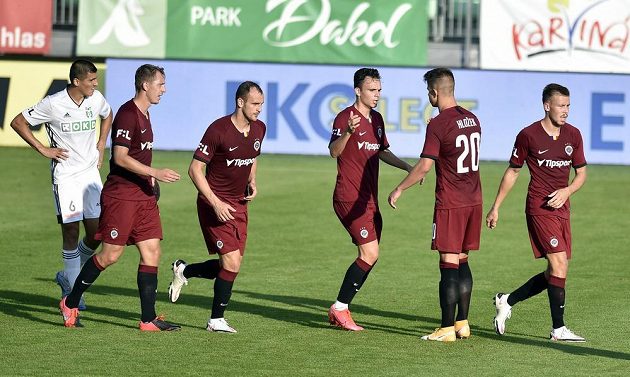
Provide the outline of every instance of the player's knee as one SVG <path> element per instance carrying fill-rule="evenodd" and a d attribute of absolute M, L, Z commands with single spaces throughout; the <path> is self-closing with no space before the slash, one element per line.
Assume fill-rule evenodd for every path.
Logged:
<path fill-rule="evenodd" d="M 101 242 L 99 240 L 95 240 L 92 234 L 92 238 L 87 235 L 85 236 L 83 240 L 84 244 L 92 250 L 96 250 L 100 245 Z"/>
<path fill-rule="evenodd" d="M 108 246 L 104 246 L 102 251 L 96 255 L 98 261 L 101 266 L 105 268 L 117 262 L 122 254 L 124 247 L 120 246 L 120 247 L 115 245 L 105 244 Z"/>
<path fill-rule="evenodd" d="M 223 269 L 238 273 L 240 270 L 240 266 L 242 261 L 242 257 L 239 250 L 234 251 L 230 252 L 221 256 L 221 262 Z"/>
<path fill-rule="evenodd" d="M 66 250 L 73 250 L 78 247 L 79 235 L 79 228 L 78 223 L 71 223 L 67 224 L 62 224 L 62 230 L 63 248 Z"/>
<path fill-rule="evenodd" d="M 114 264 L 118 261 L 119 255 L 98 253 L 100 254 L 97 254 L 97 260 L 99 264 L 100 265 L 104 268 L 106 268 Z"/>

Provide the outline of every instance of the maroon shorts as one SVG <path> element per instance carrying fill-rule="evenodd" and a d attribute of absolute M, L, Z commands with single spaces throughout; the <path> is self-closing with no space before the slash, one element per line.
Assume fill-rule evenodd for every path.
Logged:
<path fill-rule="evenodd" d="M 247 237 L 247 233 L 248 215 L 246 210 L 232 213 L 234 219 L 226 222 L 222 222 L 217 218 L 216 214 L 210 205 L 200 198 L 197 199 L 197 210 L 200 225 L 209 254 L 214 254 L 218 253 L 222 255 L 239 249 L 241 255 L 244 255 Z"/>
<path fill-rule="evenodd" d="M 529 236 L 533 252 L 536 258 L 542 258 L 547 254 L 561 252 L 565 251 L 569 260 L 571 257 L 571 233 L 570 220 L 568 219 L 555 216 L 538 216 L 526 215 L 526 219 Z"/>
<path fill-rule="evenodd" d="M 98 229 L 95 235 L 95 239 L 111 244 L 123 246 L 135 244 L 139 242 L 151 239 L 162 239 L 163 237 L 159 209 L 155 198 L 143 201 L 133 201 L 123 200 L 101 194 L 101 212 Z"/>
<path fill-rule="evenodd" d="M 336 214 L 340 221 L 352 238 L 352 242 L 356 245 L 361 245 L 366 244 L 375 240 L 380 241 L 382 229 L 382 218 L 377 204 L 373 203 L 345 202 L 337 201 L 333 201 L 333 207 Z"/>
<path fill-rule="evenodd" d="M 431 249 L 439 251 L 443 253 L 452 253 L 457 254 L 466 251 L 475 250 L 479 250 L 482 218 L 482 205 L 450 209 L 434 209 L 432 240 Z"/>

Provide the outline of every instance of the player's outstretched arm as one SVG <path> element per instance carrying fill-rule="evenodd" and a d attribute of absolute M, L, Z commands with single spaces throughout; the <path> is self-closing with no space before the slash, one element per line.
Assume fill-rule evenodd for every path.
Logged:
<path fill-rule="evenodd" d="M 398 157 L 392 152 L 388 149 L 379 152 L 379 159 L 391 166 L 393 166 L 403 170 L 407 171 L 408 173 L 412 171 L 413 167 L 408 163 L 402 160 Z"/>
<path fill-rule="evenodd" d="M 99 152 L 99 157 L 97 166 L 100 170 L 104 157 L 104 151 L 109 134 L 111 129 L 113 118 L 111 110 L 109 114 L 106 118 L 101 119 L 99 139 L 97 143 L 97 149 Z"/>
<path fill-rule="evenodd" d="M 21 138 L 44 157 L 58 161 L 66 160 L 68 157 L 68 150 L 61 148 L 50 148 L 45 146 L 35 137 L 30 128 L 30 125 L 21 112 L 11 121 L 10 125 Z"/>
<path fill-rule="evenodd" d="M 206 179 L 205 174 L 206 163 L 193 158 L 189 167 L 188 173 L 193 183 L 197 189 L 206 199 L 213 208 L 218 219 L 223 222 L 235 219 L 231 212 L 235 212 L 234 208 L 228 204 L 223 202 L 215 195 Z"/>
<path fill-rule="evenodd" d="M 150 176 L 161 182 L 166 182 L 168 183 L 178 181 L 180 177 L 179 173 L 171 169 L 167 168 L 158 169 L 145 165 L 128 155 L 129 150 L 126 146 L 116 145 L 113 148 L 113 154 L 114 162 L 119 166 L 136 174 L 143 176 Z"/>
<path fill-rule="evenodd" d="M 411 170 L 408 174 L 394 190 L 389 194 L 388 198 L 388 202 L 392 208 L 396 209 L 396 202 L 401 195 L 403 191 L 419 182 L 422 184 L 427 173 L 429 172 L 433 165 L 433 159 L 422 157 Z"/>
<path fill-rule="evenodd" d="M 499 209 L 502 203 L 507 196 L 513 187 L 519 175 L 520 168 L 508 167 L 505 172 L 500 183 L 498 191 L 495 199 L 493 204 L 486 217 L 486 224 L 488 228 L 493 229 L 495 228 L 498 222 L 499 216 Z"/>

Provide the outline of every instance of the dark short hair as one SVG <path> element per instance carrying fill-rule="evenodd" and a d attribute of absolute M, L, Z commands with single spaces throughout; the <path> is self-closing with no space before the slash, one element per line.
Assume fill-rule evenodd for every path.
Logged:
<path fill-rule="evenodd" d="M 357 70 L 354 75 L 354 88 L 360 88 L 366 77 L 370 77 L 374 79 L 380 80 L 380 74 L 377 69 L 373 68 L 362 68 L 358 70 Z"/>
<path fill-rule="evenodd" d="M 565 96 L 570 96 L 570 94 L 569 89 L 561 85 L 555 83 L 551 83 L 551 84 L 546 85 L 542 93 L 542 102 L 545 103 L 555 94 L 559 94 Z"/>
<path fill-rule="evenodd" d="M 135 75 L 135 86 L 136 92 L 140 92 L 142 89 L 142 85 L 144 82 L 148 82 L 152 80 L 155 76 L 158 71 L 165 77 L 165 72 L 163 67 L 156 66 L 151 64 L 144 64 L 137 69 Z"/>
<path fill-rule="evenodd" d="M 247 101 L 247 97 L 249 93 L 252 88 L 256 89 L 259 93 L 263 94 L 263 92 L 260 86 L 256 83 L 252 81 L 245 81 L 240 84 L 237 89 L 235 95 L 235 102 L 240 98 L 244 100 L 245 101 Z"/>
<path fill-rule="evenodd" d="M 429 71 L 424 74 L 423 78 L 429 88 L 433 88 L 438 80 L 442 78 L 447 77 L 454 83 L 454 76 L 451 70 L 443 67 L 438 67 L 440 68 L 435 68 Z"/>
<path fill-rule="evenodd" d="M 76 78 L 80 80 L 84 78 L 88 73 L 97 73 L 97 68 L 91 61 L 79 59 L 74 61 L 71 65 L 69 74 L 70 82 L 71 82 Z"/>

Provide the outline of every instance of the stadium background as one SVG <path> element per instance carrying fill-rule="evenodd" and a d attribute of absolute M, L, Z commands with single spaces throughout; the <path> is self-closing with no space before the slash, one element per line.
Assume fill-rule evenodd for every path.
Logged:
<path fill-rule="evenodd" d="M 186 375 L 221 372 L 236 375 L 322 375 L 336 365 L 346 365 L 350 375 L 438 374 L 457 364 L 481 375 L 625 375 L 629 358 L 627 332 L 617 321 L 627 316 L 628 194 L 630 154 L 630 50 L 625 26 L 630 12 L 630 0 L 536 0 L 521 2 L 506 0 L 277 0 L 0 0 L 0 140 L 1 258 L 17 263 L 3 263 L 0 316 L 5 348 L 0 375 L 73 375 L 138 374 L 137 363 L 148 362 L 147 370 L 163 374 L 176 370 Z M 164 249 L 168 251 L 160 271 L 159 306 L 176 315 L 186 330 L 172 337 L 150 338 L 134 334 L 137 299 L 132 251 L 87 299 L 95 310 L 86 313 L 89 329 L 80 334 L 64 332 L 55 309 L 58 294 L 51 272 L 58 262 L 58 229 L 52 217 L 47 164 L 24 144 L 8 124 L 18 112 L 65 86 L 70 62 L 77 57 L 89 57 L 99 65 L 100 88 L 115 110 L 133 95 L 133 74 L 139 63 L 152 62 L 167 67 L 167 92 L 159 105 L 151 108 L 155 131 L 155 163 L 185 172 L 192 152 L 208 122 L 232 110 L 235 84 L 249 78 L 260 83 L 266 95 L 261 119 L 269 125 L 259 182 L 265 193 L 253 206 L 249 257 L 231 307 L 242 337 L 222 338 L 225 350 L 213 349 L 213 363 L 199 363 L 215 341 L 190 329 L 204 321 L 207 291 L 192 283 L 181 305 L 171 307 L 163 295 L 170 278 L 167 263 L 173 256 L 200 259 L 203 248 L 194 216 L 194 187 L 188 182 L 163 188 Z M 543 116 L 540 95 L 543 85 L 555 81 L 572 89 L 570 121 L 583 132 L 590 180 L 572 201 L 576 214 L 573 220 L 577 259 L 572 267 L 570 320 L 590 338 L 586 345 L 551 345 L 544 338 L 547 325 L 545 296 L 521 310 L 509 336 L 500 338 L 492 333 L 489 299 L 498 286 L 512 286 L 541 267 L 532 261 L 521 215 L 527 177 L 523 177 L 504 206 L 503 231 L 482 234 L 483 250 L 473 265 L 476 281 L 472 318 L 474 338 L 450 348 L 418 345 L 417 337 L 439 322 L 435 293 L 437 277 L 434 254 L 414 252 L 427 246 L 431 221 L 432 186 L 407 195 L 406 211 L 385 211 L 386 236 L 382 248 L 389 253 L 354 307 L 373 331 L 358 340 L 327 329 L 324 309 L 336 292 L 337 281 L 353 251 L 328 206 L 335 174 L 334 162 L 325 156 L 330 124 L 336 112 L 353 102 L 351 75 L 360 66 L 376 66 L 383 75 L 383 95 L 378 108 L 384 115 L 393 152 L 415 160 L 423 143 L 426 121 L 435 111 L 428 105 L 422 73 L 438 65 L 455 69 L 458 102 L 478 114 L 484 130 L 482 151 L 485 204 L 492 198 L 518 130 Z M 382 169 L 381 196 L 402 178 L 398 172 Z M 297 253 L 290 248 L 297 238 L 300 246 L 311 245 L 319 252 Z M 243 349 L 245 341 L 249 350 L 230 363 L 231 349 Z M 80 371 L 68 372 L 66 361 L 80 366 Z M 107 369 L 102 366 L 101 354 L 109 352 Z M 74 342 L 92 346 L 94 354 Z M 42 127 L 35 134 L 45 142 Z"/>

